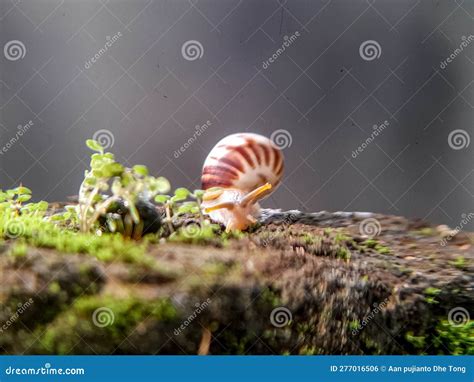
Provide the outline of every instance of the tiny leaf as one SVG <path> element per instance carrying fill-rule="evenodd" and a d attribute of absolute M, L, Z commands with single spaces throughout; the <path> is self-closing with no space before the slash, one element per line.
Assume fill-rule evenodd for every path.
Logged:
<path fill-rule="evenodd" d="M 148 175 L 148 170 L 146 166 L 142 165 L 135 165 L 134 167 L 133 165 L 133 170 L 135 173 L 144 177 Z"/>
<path fill-rule="evenodd" d="M 102 153 L 104 149 L 103 148 L 100 144 L 100 143 L 95 140 L 91 139 L 87 139 L 89 140 L 86 140 L 86 144 L 91 150 L 96 151 Z"/>

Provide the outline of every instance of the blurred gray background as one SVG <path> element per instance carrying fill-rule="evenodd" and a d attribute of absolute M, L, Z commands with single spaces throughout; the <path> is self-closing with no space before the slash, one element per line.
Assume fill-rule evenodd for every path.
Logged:
<path fill-rule="evenodd" d="M 77 193 L 89 157 L 83 141 L 96 135 L 126 164 L 146 164 L 154 174 L 168 177 L 173 186 L 199 187 L 200 172 L 205 156 L 217 141 L 231 132 L 250 131 L 269 136 L 282 133 L 289 140 L 285 146 L 286 170 L 283 185 L 265 202 L 266 206 L 307 210 L 365 210 L 418 217 L 455 226 L 473 209 L 474 183 L 473 165 L 474 51 L 473 31 L 474 1 L 427 1 L 235 0 L 100 0 L 0 0 L 0 144 L 0 184 L 3 189 L 22 183 L 33 189 L 36 199 L 61 200 Z M 372 134 L 374 124 L 390 123 L 359 155 L 352 154 Z M 194 135 L 196 124 L 213 123 L 178 156 L 174 153 Z M 375 40 L 375 57 L 359 48 L 369 40 Z M 199 52 L 181 50 L 189 40 Z M 30 121 L 34 124 L 19 136 L 19 127 Z M 275 54 L 276 59 L 264 65 Z"/>

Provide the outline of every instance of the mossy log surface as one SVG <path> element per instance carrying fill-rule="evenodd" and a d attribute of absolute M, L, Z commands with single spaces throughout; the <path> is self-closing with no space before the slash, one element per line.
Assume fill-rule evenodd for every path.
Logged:
<path fill-rule="evenodd" d="M 28 247 L 20 256 L 11 251 L 12 241 L 4 243 L 0 255 L 0 353 L 7 354 L 350 354 L 474 354 L 474 323 L 468 319 L 457 325 L 449 315 L 456 308 L 474 319 L 474 235 L 461 232 L 443 243 L 447 228 L 399 217 L 362 213 L 321 213 L 306 214 L 295 211 L 284 212 L 265 210 L 260 225 L 241 238 L 204 245 L 166 242 L 149 246 L 147 253 L 154 261 L 145 263 L 102 262 L 89 255 L 62 253 L 49 249 Z M 381 232 L 373 238 L 364 237 L 360 231 L 361 220 L 374 217 L 380 224 Z"/>

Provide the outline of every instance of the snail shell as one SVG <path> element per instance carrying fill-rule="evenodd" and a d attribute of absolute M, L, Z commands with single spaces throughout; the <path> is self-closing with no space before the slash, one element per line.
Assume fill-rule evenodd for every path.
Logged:
<path fill-rule="evenodd" d="M 216 144 L 207 157 L 204 163 L 202 175 L 202 188 L 206 190 L 213 187 L 234 188 L 243 191 L 249 192 L 269 182 L 274 190 L 280 182 L 283 173 L 284 165 L 283 156 L 279 148 L 276 147 L 271 140 L 261 135 L 250 133 L 239 133 L 230 135 L 224 138 Z"/>
<path fill-rule="evenodd" d="M 258 201 L 269 195 L 280 183 L 284 167 L 283 155 L 270 139 L 260 135 L 251 133 L 240 133 L 227 136 L 217 143 L 205 160 L 202 175 L 202 187 L 206 192 L 203 198 L 203 208 L 205 213 L 209 214 L 212 219 L 226 225 L 226 230 L 238 229 L 242 230 L 247 228 L 255 222 L 260 213 Z"/>

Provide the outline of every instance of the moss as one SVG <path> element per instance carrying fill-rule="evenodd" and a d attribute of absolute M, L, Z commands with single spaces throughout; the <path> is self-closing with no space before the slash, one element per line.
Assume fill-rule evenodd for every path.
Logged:
<path fill-rule="evenodd" d="M 57 294 L 61 292 L 61 288 L 58 282 L 56 281 L 52 282 L 48 285 L 48 291 L 53 294 Z"/>
<path fill-rule="evenodd" d="M 358 320 L 354 320 L 350 322 L 348 326 L 349 330 L 351 331 L 359 329 L 360 325 L 360 321 Z"/>
<path fill-rule="evenodd" d="M 307 245 L 311 245 L 315 243 L 316 242 L 314 236 L 308 233 L 304 233 L 303 236 L 303 242 Z"/>
<path fill-rule="evenodd" d="M 281 298 L 279 294 L 275 291 L 274 291 L 269 288 L 264 288 L 266 289 L 263 289 L 259 297 L 259 299 L 264 305 L 269 304 L 272 308 L 281 306 L 282 304 Z"/>
<path fill-rule="evenodd" d="M 450 264 L 459 269 L 464 269 L 466 266 L 466 259 L 462 256 L 460 256 L 455 259 L 455 260 L 450 262 Z"/>
<path fill-rule="evenodd" d="M 78 345 L 78 339 L 85 341 L 87 345 L 81 344 L 79 352 L 85 353 L 94 352 L 105 354 L 119 352 L 126 339 L 138 330 L 137 326 L 155 323 L 163 328 L 168 324 L 175 322 L 177 326 L 177 311 L 169 299 L 165 298 L 151 301 L 129 298 L 120 299 L 112 296 L 99 296 L 98 295 L 78 298 L 68 310 L 59 315 L 46 329 L 40 337 L 39 344 L 36 351 L 52 354 L 67 354 Z M 166 339 L 165 333 L 161 333 L 161 341 Z M 41 334 L 42 330 L 38 330 L 37 335 Z"/>
<path fill-rule="evenodd" d="M 336 251 L 336 257 L 345 260 L 349 260 L 351 256 L 351 254 L 349 250 L 345 247 L 338 247 Z"/>
<path fill-rule="evenodd" d="M 474 355 L 474 320 L 470 320 L 463 325 L 454 325 L 446 320 L 441 320 L 436 327 L 436 334 L 432 342 L 434 353 L 439 354 L 464 355 Z"/>
<path fill-rule="evenodd" d="M 437 302 L 436 297 L 441 291 L 440 289 L 432 287 L 429 287 L 425 289 L 423 293 L 425 294 L 425 301 L 430 304 L 438 304 L 438 300 Z"/>
<path fill-rule="evenodd" d="M 206 264 L 201 268 L 204 273 L 208 276 L 218 276 L 223 275 L 229 271 L 229 266 L 223 263 L 219 262 L 214 262 L 216 263 L 212 263 Z"/>
<path fill-rule="evenodd" d="M 352 240 L 350 237 L 341 232 L 337 232 L 335 236 L 334 237 L 335 242 L 339 244 L 343 244 L 347 243 L 347 242 Z"/>
<path fill-rule="evenodd" d="M 316 347 L 312 346 L 306 346 L 306 345 L 299 349 L 298 354 L 301 355 L 312 355 L 321 354 L 321 353 Z"/>
<path fill-rule="evenodd" d="M 426 346 L 426 337 L 424 336 L 417 336 L 412 332 L 407 332 L 405 335 L 405 339 L 417 349 L 419 349 L 420 350 L 425 348 Z"/>
<path fill-rule="evenodd" d="M 10 256 L 16 259 L 24 259 L 26 256 L 28 252 L 28 248 L 27 244 L 22 241 L 17 241 L 12 244 L 9 249 L 8 254 Z"/>
<path fill-rule="evenodd" d="M 466 322 L 458 324 L 450 322 L 444 318 L 436 321 L 422 332 L 415 335 L 411 330 L 405 334 L 405 339 L 413 346 L 417 353 L 422 354 L 449 355 L 474 355 L 474 321 L 470 320 Z"/>
<path fill-rule="evenodd" d="M 363 242 L 362 241 L 362 245 L 368 248 L 372 248 L 371 249 L 375 248 L 378 244 L 378 242 L 376 240 L 372 239 L 368 239 Z"/>
<path fill-rule="evenodd" d="M 434 236 L 436 235 L 436 231 L 431 227 L 424 227 L 420 229 L 412 232 L 416 233 L 414 234 L 416 235 L 428 237 Z"/>
<path fill-rule="evenodd" d="M 379 244 L 377 244 L 374 249 L 379 253 L 382 254 L 391 254 L 391 251 L 389 247 Z"/>

